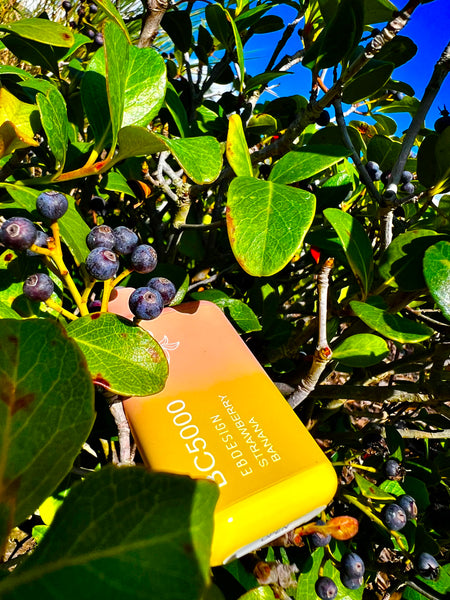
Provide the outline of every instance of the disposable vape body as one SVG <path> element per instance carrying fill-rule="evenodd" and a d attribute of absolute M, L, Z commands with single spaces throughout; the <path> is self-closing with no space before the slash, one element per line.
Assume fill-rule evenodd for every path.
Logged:
<path fill-rule="evenodd" d="M 220 309 L 212 303 L 200 300 L 165 309 L 156 320 L 140 322 L 163 347 L 169 362 L 169 376 L 162 392 L 146 397 L 135 397 L 125 400 L 124 407 L 135 439 L 143 459 L 151 470 L 187 474 L 194 478 L 205 478 L 215 481 L 221 491 L 216 508 L 211 565 L 226 563 L 265 544 L 316 515 L 330 502 L 336 490 L 337 482 L 334 470 L 324 454 Z M 118 288 L 108 310 L 132 319 L 128 306 L 131 288 Z"/>

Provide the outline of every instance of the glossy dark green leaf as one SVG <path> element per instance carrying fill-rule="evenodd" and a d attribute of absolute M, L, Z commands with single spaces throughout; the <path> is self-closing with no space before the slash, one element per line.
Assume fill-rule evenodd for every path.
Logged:
<path fill-rule="evenodd" d="M 377 486 L 367 479 L 358 473 L 355 473 L 355 479 L 358 486 L 362 495 L 373 500 L 389 502 L 395 501 L 395 497 L 381 488 Z"/>
<path fill-rule="evenodd" d="M 228 296 L 219 290 L 212 289 L 201 292 L 194 292 L 189 295 L 195 300 L 207 300 L 214 303 L 222 309 L 242 332 L 247 333 L 261 330 L 261 325 L 252 309 L 246 304 L 240 300 Z"/>
<path fill-rule="evenodd" d="M 387 82 L 386 87 L 387 89 L 405 93 L 406 95 L 410 96 L 414 96 L 415 94 L 414 89 L 408 84 L 402 81 L 399 81 L 391 79 Z"/>
<path fill-rule="evenodd" d="M 161 22 L 161 25 L 172 41 L 177 49 L 184 53 L 190 50 L 192 38 L 192 25 L 189 13 L 187 10 L 172 10 L 165 13 Z"/>
<path fill-rule="evenodd" d="M 8 49 L 18 58 L 33 65 L 37 65 L 53 73 L 58 73 L 58 61 L 62 59 L 66 50 L 64 47 L 51 46 L 42 42 L 20 37 L 13 34 L 8 34 L 1 40 Z"/>
<path fill-rule="evenodd" d="M 262 585 L 257 587 L 250 590 L 239 597 L 239 600 L 275 600 L 275 596 L 273 591 L 270 585 Z"/>
<path fill-rule="evenodd" d="M 226 156 L 229 163 L 234 172 L 238 176 L 253 176 L 253 171 L 248 148 L 244 133 L 241 119 L 239 115 L 235 114 L 229 117 L 229 125 L 226 146 Z"/>
<path fill-rule="evenodd" d="M 377 112 L 384 113 L 409 113 L 413 117 L 414 117 L 420 105 L 419 99 L 407 96 L 400 101 L 390 101 L 383 105 L 377 108 Z"/>
<path fill-rule="evenodd" d="M 256 24 L 260 19 L 273 5 L 265 4 L 261 4 L 240 13 L 235 19 L 236 24 L 239 30 L 242 31 Z"/>
<path fill-rule="evenodd" d="M 432 296 L 446 318 L 450 320 L 450 241 L 441 241 L 426 250 L 423 263 L 423 270 L 426 282 Z"/>
<path fill-rule="evenodd" d="M 111 138 L 111 121 L 110 110 L 105 77 L 106 72 L 105 57 L 105 50 L 102 46 L 95 53 L 91 59 L 83 76 L 81 83 L 81 98 L 84 110 L 94 135 L 95 141 L 97 146 L 106 145 Z"/>
<path fill-rule="evenodd" d="M 385 136 L 375 135 L 370 141 L 367 147 L 367 157 L 369 161 L 373 161 L 378 163 L 382 171 L 390 170 L 395 163 L 401 151 L 401 143 L 395 141 Z"/>
<path fill-rule="evenodd" d="M 436 243 L 436 232 L 424 229 L 413 229 L 397 236 L 391 243 L 388 248 L 384 253 L 379 264 L 379 271 L 384 280 L 383 285 L 397 287 L 405 291 L 412 291 L 421 289 L 426 286 L 422 270 L 418 267 L 422 264 L 424 254 L 428 247 Z"/>
<path fill-rule="evenodd" d="M 310 146 L 305 146 L 296 151 L 289 152 L 276 162 L 269 176 L 269 180 L 278 183 L 290 184 L 313 176 L 341 161 L 350 155 L 350 152 L 342 146 L 320 145 L 312 145 Z"/>
<path fill-rule="evenodd" d="M 227 11 L 219 4 L 208 4 L 205 9 L 205 16 L 209 27 L 212 33 L 225 47 L 230 49 L 230 45 L 233 38 L 233 30 L 227 16 Z"/>
<path fill-rule="evenodd" d="M 372 59 L 364 69 L 363 69 L 344 86 L 343 95 L 342 97 L 343 101 L 349 104 L 354 104 L 369 97 L 381 88 L 383 88 L 393 72 L 394 66 L 391 62 L 381 61 Z"/>
<path fill-rule="evenodd" d="M 373 117 L 376 122 L 375 126 L 379 134 L 383 136 L 389 136 L 394 135 L 397 129 L 397 124 L 395 120 L 385 115 L 375 114 L 374 113 Z"/>
<path fill-rule="evenodd" d="M 163 389 L 168 373 L 167 361 L 163 351 L 157 342 L 142 327 L 134 326 L 132 322 L 110 313 L 94 313 L 80 318 L 68 324 L 67 329 L 68 333 L 77 343 L 84 353 L 90 372 L 95 383 L 115 393 L 125 396 L 144 396 L 153 394 Z"/>
<path fill-rule="evenodd" d="M 377 60 L 391 62 L 397 67 L 407 62 L 413 58 L 417 51 L 417 46 L 410 38 L 400 35 L 396 35 L 389 43 L 384 45 L 384 46 L 376 56 Z"/>
<path fill-rule="evenodd" d="M 389 339 L 403 343 L 417 343 L 425 340 L 429 338 L 434 334 L 433 330 L 421 323 L 416 322 L 398 315 L 393 314 L 369 304 L 357 301 L 351 301 L 350 305 L 355 314 L 368 326 Z"/>
<path fill-rule="evenodd" d="M 2 65 L 0 68 L 0 79 L 5 75 L 16 75 L 23 80 L 33 78 L 33 76 L 28 72 L 12 65 Z"/>
<path fill-rule="evenodd" d="M 275 79 L 285 75 L 290 75 L 286 72 L 281 72 L 271 71 L 269 72 L 265 72 L 250 78 L 246 79 L 245 84 L 245 90 L 247 93 L 266 84 Z"/>
<path fill-rule="evenodd" d="M 107 467 L 90 475 L 70 492 L 41 543 L 28 560 L 9 577 L 0 582 L 0 596 L 6 600 L 16 600 L 29 596 L 57 600 L 63 597 L 67 600 L 97 600 L 101 598 L 120 598 L 124 600 L 155 598 L 162 600 L 197 600 L 202 597 L 209 580 L 209 558 L 213 527 L 213 510 L 218 497 L 218 489 L 211 481 L 193 480 L 186 476 L 148 472 L 142 467 L 119 468 Z"/>
<path fill-rule="evenodd" d="M 365 297 L 370 289 L 373 275 L 373 253 L 371 244 L 366 232 L 360 222 L 349 214 L 335 208 L 329 208 L 324 211 L 324 215 L 330 223 L 337 233 L 349 264 L 360 286 Z"/>
<path fill-rule="evenodd" d="M 231 183 L 228 194 L 227 213 L 228 234 L 234 255 L 244 270 L 253 276 L 266 276 L 274 274 L 283 268 L 299 249 L 314 217 L 315 207 L 315 197 L 306 191 L 267 181 L 258 180 L 250 177 L 237 177 Z"/>
<path fill-rule="evenodd" d="M 435 133 L 431 133 L 425 137 L 420 146 L 417 155 L 417 176 L 420 183 L 426 188 L 433 187 L 439 180 L 441 170 L 436 158 L 436 148 L 439 136 Z"/>
<path fill-rule="evenodd" d="M 165 106 L 170 113 L 178 129 L 179 135 L 182 137 L 188 137 L 189 133 L 189 123 L 186 111 L 179 97 L 172 84 L 168 82 L 165 99 Z"/>
<path fill-rule="evenodd" d="M 60 169 L 64 168 L 68 141 L 68 130 L 69 124 L 67 114 L 67 108 L 64 99 L 56 87 L 44 94 L 39 93 L 36 98 L 41 116 L 41 122 L 47 137 L 48 144 L 53 154 Z"/>
<path fill-rule="evenodd" d="M 364 24 L 372 24 L 385 22 L 391 20 L 393 15 L 397 10 L 396 6 L 388 0 L 364 0 Z"/>
<path fill-rule="evenodd" d="M 340 128 L 333 124 L 331 124 L 318 130 L 312 135 L 308 141 L 308 146 L 319 145 L 325 145 L 342 146 L 343 150 L 345 147 L 342 138 Z M 354 146 L 357 151 L 365 150 L 366 146 L 361 134 L 353 126 L 347 126 L 347 131 Z"/>
<path fill-rule="evenodd" d="M 129 125 L 141 126 L 145 127 L 156 116 L 164 102 L 166 91 L 167 79 L 164 61 L 158 52 L 151 48 L 139 48 L 130 45 L 128 67 L 124 96 L 124 110 L 122 122 L 122 127 Z"/>
<path fill-rule="evenodd" d="M 245 70 L 244 57 L 243 46 L 239 31 L 229 11 L 227 9 L 226 13 L 228 21 L 231 23 L 234 39 L 237 61 L 238 72 L 239 86 L 239 90 L 242 94 L 244 84 Z"/>
<path fill-rule="evenodd" d="M 101 184 L 101 188 L 106 190 L 121 193 L 135 197 L 134 193 L 128 184 L 126 178 L 119 172 L 109 171 L 104 178 L 102 178 Z"/>
<path fill-rule="evenodd" d="M 26 39 L 32 40 L 43 44 L 60 47 L 69 48 L 74 44 L 74 36 L 71 30 L 60 23 L 50 21 L 46 19 L 36 18 L 32 18 L 23 18 L 18 21 L 0 24 L 0 31 L 11 33 Z"/>
<path fill-rule="evenodd" d="M 167 149 L 161 137 L 160 137 L 143 127 L 128 126 L 123 128 L 119 131 L 118 140 L 119 149 L 117 154 L 114 158 L 114 162 L 119 162 L 129 157 L 150 155 Z"/>
<path fill-rule="evenodd" d="M 439 134 L 438 139 L 436 143 L 435 150 L 435 155 L 438 168 L 439 172 L 439 177 L 441 181 L 450 178 L 450 130 L 447 126 L 443 132 Z"/>
<path fill-rule="evenodd" d="M 344 365 L 352 367 L 367 367 L 376 364 L 385 358 L 389 353 L 389 349 L 385 340 L 378 336 L 370 334 L 356 334 L 347 338 L 333 350 L 333 359 L 337 360 Z"/>
<path fill-rule="evenodd" d="M 128 75 L 128 65 L 129 43 L 126 36 L 119 26 L 112 21 L 108 21 L 105 26 L 104 31 L 104 46 L 106 87 L 108 99 L 113 143 L 117 141 L 117 136 L 122 124 L 124 113 L 124 104 L 125 92 Z"/>
<path fill-rule="evenodd" d="M 256 24 L 251 28 L 252 33 L 257 34 L 262 34 L 269 33 L 281 30 L 284 26 L 284 22 L 282 18 L 276 15 L 268 15 L 260 18 Z"/>
<path fill-rule="evenodd" d="M 0 508 L 9 510 L 10 528 L 33 513 L 39 505 L 53 490 L 72 467 L 75 458 L 91 429 L 94 418 L 94 391 L 82 353 L 74 342 L 68 338 L 61 325 L 51 319 L 31 319 L 27 320 L 3 319 L 0 330 L 0 440 L 2 451 L 2 459 L 0 469 Z"/>

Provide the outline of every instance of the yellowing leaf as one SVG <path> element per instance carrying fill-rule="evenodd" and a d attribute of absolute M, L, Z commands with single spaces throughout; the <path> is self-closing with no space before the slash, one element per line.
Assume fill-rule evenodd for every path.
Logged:
<path fill-rule="evenodd" d="M 19 100 L 5 88 L 0 88 L 0 158 L 12 153 L 15 149 L 31 146 L 38 146 L 39 144 L 34 138 L 34 127 L 36 127 L 38 118 L 38 112 L 35 105 L 28 104 Z"/>

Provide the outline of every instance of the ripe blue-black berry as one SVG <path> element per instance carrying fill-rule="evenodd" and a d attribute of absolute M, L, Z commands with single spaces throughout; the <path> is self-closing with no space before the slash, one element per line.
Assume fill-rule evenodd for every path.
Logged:
<path fill-rule="evenodd" d="M 94 39 L 95 35 L 95 31 L 91 29 L 88 29 L 86 33 L 86 34 L 90 39 Z M 92 208 L 93 210 L 97 210 L 93 207 Z M 97 198 L 95 195 L 93 198 Z"/>
<path fill-rule="evenodd" d="M 0 242 L 4 244 L 7 248 L 15 250 L 24 250 L 29 248 L 35 242 L 37 235 L 37 231 L 35 226 L 29 219 L 22 217 L 12 217 L 4 222 L 1 226 L 0 231 Z"/>
<path fill-rule="evenodd" d="M 368 173 L 372 181 L 378 181 L 380 180 L 382 176 L 382 172 L 378 165 L 379 164 L 374 161 L 370 161 L 366 163 L 366 170 Z"/>
<path fill-rule="evenodd" d="M 392 95 L 394 100 L 399 101 L 401 101 L 405 96 L 405 94 L 401 92 L 393 90 L 389 90 L 390 94 Z"/>
<path fill-rule="evenodd" d="M 164 305 L 166 306 L 170 304 L 174 298 L 176 294 L 176 289 L 174 284 L 169 280 L 163 277 L 154 277 L 147 283 L 147 287 L 157 290 L 160 294 L 163 300 Z"/>
<path fill-rule="evenodd" d="M 315 122 L 320 126 L 324 126 L 328 125 L 330 121 L 330 117 L 329 113 L 325 110 L 323 110 Z"/>
<path fill-rule="evenodd" d="M 119 261 L 117 255 L 108 248 L 100 247 L 95 247 L 89 254 L 86 259 L 86 269 L 91 276 L 95 279 L 102 280 L 106 280 L 115 276 L 119 267 Z"/>
<path fill-rule="evenodd" d="M 119 226 L 113 230 L 115 241 L 115 248 L 116 252 L 120 254 L 125 255 L 131 254 L 139 242 L 138 236 L 134 232 L 128 228 L 124 226 Z"/>
<path fill-rule="evenodd" d="M 410 182 L 413 178 L 413 176 L 411 172 L 409 171 L 403 171 L 401 175 L 400 181 L 402 184 L 406 184 Z"/>
<path fill-rule="evenodd" d="M 129 307 L 131 311 L 138 319 L 149 320 L 154 319 L 160 315 L 163 309 L 163 300 L 158 292 L 147 287 L 142 287 L 137 289 L 130 295 L 129 302 Z"/>
<path fill-rule="evenodd" d="M 62 4 L 61 5 L 63 9 L 67 12 L 71 10 L 72 6 L 71 2 L 68 0 L 63 0 Z"/>
<path fill-rule="evenodd" d="M 98 8 L 96 4 L 92 3 L 89 6 L 89 10 L 91 14 L 96 14 L 98 12 Z"/>
<path fill-rule="evenodd" d="M 363 583 L 363 577 L 350 577 L 344 573 L 340 573 L 340 579 L 343 585 L 347 588 L 353 590 L 358 589 Z"/>
<path fill-rule="evenodd" d="M 315 584 L 315 589 L 317 596 L 323 600 L 332 600 L 336 597 L 338 590 L 336 585 L 332 579 L 328 577 L 322 576 L 324 577 L 319 577 Z"/>
<path fill-rule="evenodd" d="M 349 552 L 344 555 L 341 560 L 341 572 L 351 578 L 358 578 L 363 576 L 365 572 L 365 567 L 363 559 L 360 556 L 353 552 Z"/>
<path fill-rule="evenodd" d="M 54 284 L 50 277 L 44 273 L 38 273 L 30 276 L 26 279 L 23 285 L 23 294 L 32 301 L 44 301 L 50 298 L 54 289 Z"/>
<path fill-rule="evenodd" d="M 102 33 L 99 32 L 95 34 L 94 41 L 97 45 L 102 46 L 103 46 L 104 42 L 104 38 Z"/>
<path fill-rule="evenodd" d="M 409 495 L 405 494 L 397 498 L 396 502 L 404 511 L 408 520 L 410 519 L 414 519 L 417 517 L 418 511 L 417 505 L 414 498 Z"/>
<path fill-rule="evenodd" d="M 37 230 L 37 234 L 36 238 L 34 242 L 34 245 L 42 248 L 48 248 L 48 241 L 49 237 L 46 233 L 41 230 Z M 27 255 L 32 256 L 38 256 L 38 253 L 27 249 L 26 251 Z"/>
<path fill-rule="evenodd" d="M 157 254 L 154 248 L 150 245 L 144 244 L 136 246 L 131 255 L 131 264 L 134 270 L 139 273 L 149 273 L 153 271 L 157 265 Z"/>
<path fill-rule="evenodd" d="M 395 531 L 399 531 L 405 526 L 407 521 L 407 517 L 405 512 L 402 507 L 395 503 L 393 503 L 385 507 L 383 515 L 383 522 L 390 530 Z"/>
<path fill-rule="evenodd" d="M 438 580 L 440 573 L 440 567 L 438 563 L 434 557 L 428 553 L 424 552 L 417 557 L 416 562 L 416 568 L 419 574 L 423 577 L 427 579 Z"/>
<path fill-rule="evenodd" d="M 36 207 L 41 214 L 51 220 L 56 220 L 62 217 L 66 212 L 68 208 L 68 202 L 66 196 L 61 193 L 53 191 L 44 192 L 39 195 L 36 201 Z"/>
<path fill-rule="evenodd" d="M 385 473 L 388 478 L 393 480 L 402 478 L 404 470 L 399 462 L 395 459 L 388 459 L 385 464 Z"/>
<path fill-rule="evenodd" d="M 444 108 L 440 111 L 441 113 L 441 117 L 437 119 L 434 125 L 435 131 L 439 134 L 443 132 L 449 125 L 450 127 L 450 116 L 449 112 L 444 105 Z"/>
<path fill-rule="evenodd" d="M 331 539 L 331 535 L 326 535 L 320 532 L 316 532 L 310 535 L 311 543 L 316 547 L 323 547 L 330 543 Z M 318 520 L 317 523 L 319 525 L 323 525 L 324 523 L 322 520 Z"/>
<path fill-rule="evenodd" d="M 90 250 L 100 246 L 109 249 L 113 249 L 115 245 L 115 237 L 112 229 L 108 226 L 103 224 L 98 226 L 93 227 L 87 236 L 86 241 L 88 246 Z"/>
<path fill-rule="evenodd" d="M 415 190 L 414 186 L 411 182 L 401 185 L 400 189 L 404 192 L 409 194 L 413 194 Z"/>

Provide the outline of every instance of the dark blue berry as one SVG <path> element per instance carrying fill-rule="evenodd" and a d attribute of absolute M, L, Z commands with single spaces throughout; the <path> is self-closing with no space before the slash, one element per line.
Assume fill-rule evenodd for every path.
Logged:
<path fill-rule="evenodd" d="M 102 280 L 106 280 L 114 277 L 118 271 L 119 265 L 119 261 L 117 255 L 108 248 L 101 247 L 97 247 L 90 252 L 86 259 L 86 269 L 91 276 L 95 279 Z"/>
<path fill-rule="evenodd" d="M 395 503 L 393 503 L 385 507 L 383 515 L 383 522 L 390 530 L 395 531 L 399 531 L 405 526 L 407 521 L 407 517 L 405 512 L 402 507 Z"/>
<path fill-rule="evenodd" d="M 440 573 L 440 567 L 438 563 L 434 557 L 430 553 L 422 552 L 418 557 L 416 561 L 416 568 L 419 574 L 423 577 L 427 579 L 438 580 Z"/>
<path fill-rule="evenodd" d="M 408 520 L 410 519 L 414 519 L 417 517 L 418 511 L 417 505 L 413 497 L 409 495 L 405 494 L 397 498 L 396 502 L 404 511 Z"/>
<path fill-rule="evenodd" d="M 157 265 L 157 254 L 155 250 L 151 245 L 142 244 L 135 247 L 131 255 L 131 264 L 134 270 L 139 273 L 149 273 L 153 271 Z"/>
<path fill-rule="evenodd" d="M 400 463 L 395 459 L 388 459 L 385 464 L 385 471 L 387 478 L 394 480 L 402 478 L 403 474 L 403 469 Z"/>
<path fill-rule="evenodd" d="M 54 290 L 54 284 L 50 277 L 44 273 L 38 273 L 30 276 L 26 279 L 23 285 L 23 294 L 32 301 L 44 301 L 50 298 Z"/>
<path fill-rule="evenodd" d="M 323 600 L 333 600 L 337 595 L 338 590 L 336 585 L 332 579 L 328 577 L 322 576 L 324 577 L 319 577 L 315 584 L 315 589 L 317 596 Z"/>
<path fill-rule="evenodd" d="M 366 164 L 366 169 L 369 170 L 376 171 L 380 169 L 379 164 L 374 161 L 368 161 Z"/>
<path fill-rule="evenodd" d="M 100 246 L 109 249 L 113 249 L 115 245 L 115 237 L 112 229 L 108 226 L 103 224 L 98 226 L 93 227 L 87 236 L 86 241 L 88 246 L 90 250 Z"/>
<path fill-rule="evenodd" d="M 403 171 L 401 175 L 400 182 L 400 183 L 405 184 L 410 183 L 413 178 L 413 176 L 411 172 L 409 171 Z"/>
<path fill-rule="evenodd" d="M 435 131 L 439 134 L 443 132 L 449 125 L 450 127 L 450 116 L 449 112 L 446 108 L 445 105 L 444 107 L 441 111 L 441 117 L 437 119 L 434 125 Z"/>
<path fill-rule="evenodd" d="M 157 290 L 160 294 L 163 300 L 165 306 L 169 305 L 175 297 L 176 293 L 176 289 L 174 284 L 169 280 L 163 277 L 154 277 L 147 283 L 147 287 Z"/>
<path fill-rule="evenodd" d="M 95 31 L 91 29 L 88 29 L 86 33 L 86 34 L 90 39 L 94 39 L 95 35 Z M 92 197 L 95 198 L 99 198 L 96 196 Z M 96 209 L 92 207 L 94 211 Z M 104 203 L 103 204 L 104 206 Z"/>
<path fill-rule="evenodd" d="M 91 14 L 96 14 L 98 12 L 98 8 L 96 4 L 92 3 L 89 6 L 89 10 Z"/>
<path fill-rule="evenodd" d="M 104 38 L 102 33 L 99 32 L 95 34 L 94 41 L 97 45 L 102 46 L 103 46 L 104 42 Z"/>
<path fill-rule="evenodd" d="M 34 245 L 42 248 L 48 248 L 48 241 L 49 237 L 46 233 L 41 230 L 37 230 L 37 234 L 36 238 L 34 242 Z M 35 252 L 28 249 L 26 251 L 27 255 L 32 256 L 38 256 L 40 255 L 36 252 Z"/>
<path fill-rule="evenodd" d="M 63 0 L 62 4 L 61 5 L 63 9 L 67 12 L 71 10 L 72 6 L 71 2 L 68 0 Z"/>
<path fill-rule="evenodd" d="M 129 307 L 131 311 L 138 319 L 149 320 L 154 319 L 160 315 L 163 309 L 163 300 L 158 292 L 147 287 L 142 287 L 136 289 L 131 295 L 129 299 Z"/>
<path fill-rule="evenodd" d="M 349 552 L 344 555 L 341 560 L 341 572 L 352 578 L 358 578 L 363 576 L 365 572 L 365 567 L 363 559 L 360 556 L 353 552 Z"/>
<path fill-rule="evenodd" d="M 115 248 L 116 252 L 120 254 L 125 255 L 131 254 L 139 242 L 138 236 L 134 232 L 128 228 L 124 226 L 119 226 L 113 230 L 115 241 Z"/>
<path fill-rule="evenodd" d="M 401 184 L 400 190 L 408 194 L 413 194 L 415 190 L 414 185 L 411 183 L 406 183 L 402 185 Z"/>
<path fill-rule="evenodd" d="M 363 583 L 363 577 L 350 577 L 344 573 L 340 573 L 340 579 L 343 585 L 347 588 L 353 590 L 358 589 Z"/>
<path fill-rule="evenodd" d="M 39 212 L 45 217 L 52 220 L 56 220 L 62 217 L 66 212 L 68 208 L 68 202 L 66 196 L 61 193 L 53 191 L 44 192 L 39 195 L 36 201 L 36 206 Z"/>
<path fill-rule="evenodd" d="M 316 547 L 323 547 L 329 544 L 331 540 L 331 535 L 326 535 L 320 532 L 316 532 L 310 535 L 311 543 Z M 324 522 L 322 520 L 318 520 L 317 523 L 319 525 L 324 525 Z"/>
<path fill-rule="evenodd" d="M 33 245 L 37 237 L 37 231 L 35 226 L 29 219 L 22 217 L 12 217 L 1 224 L 0 233 L 0 242 L 4 244 L 7 248 L 15 250 L 24 250 Z"/>
<path fill-rule="evenodd" d="M 330 120 L 330 116 L 328 112 L 324 109 L 320 114 L 318 118 L 315 120 L 316 124 L 323 127 L 329 124 Z"/>

